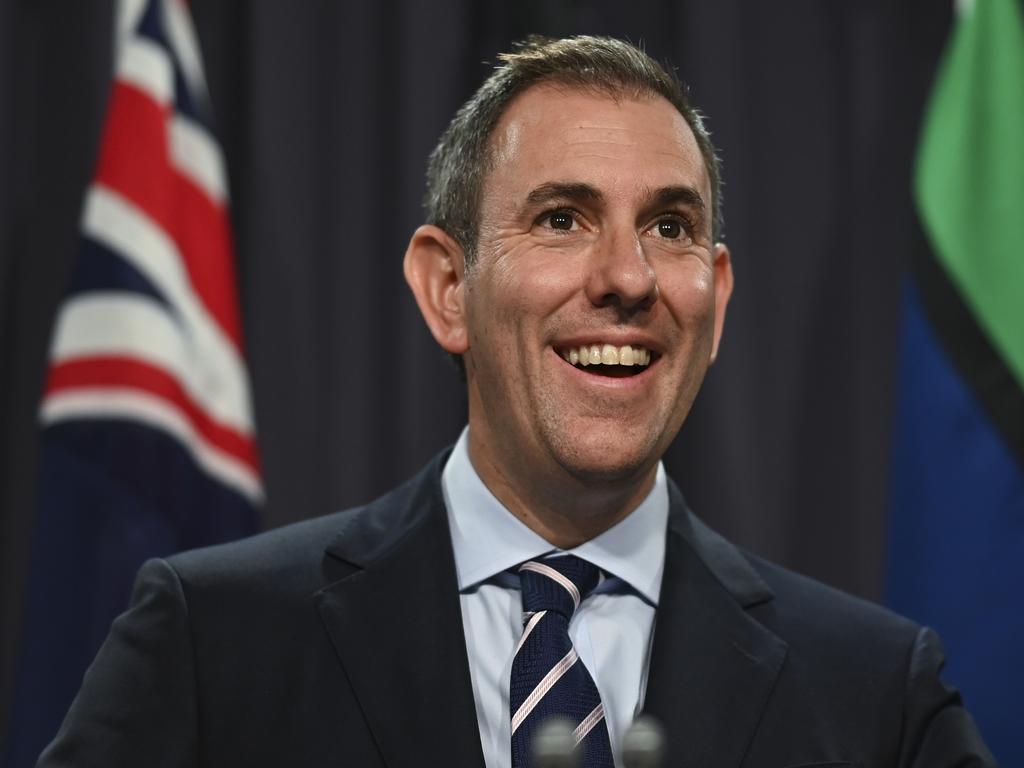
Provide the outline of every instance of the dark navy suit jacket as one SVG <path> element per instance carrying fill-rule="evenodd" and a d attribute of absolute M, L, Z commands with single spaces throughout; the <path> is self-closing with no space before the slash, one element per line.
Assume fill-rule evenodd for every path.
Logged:
<path fill-rule="evenodd" d="M 368 505 L 231 543 L 148 562 L 139 573 L 130 610 L 116 620 L 53 744 L 41 756 L 41 766 L 346 766 L 398 768 L 483 765 L 440 476 L 444 454 L 408 483 Z M 699 522 L 670 483 L 671 507 L 662 593 L 657 615 L 645 708 L 664 723 L 669 744 L 666 765 L 692 768 L 838 766 L 933 768 L 995 765 L 956 693 L 938 679 L 943 652 L 935 634 L 872 604 L 851 597 L 742 552 Z"/>

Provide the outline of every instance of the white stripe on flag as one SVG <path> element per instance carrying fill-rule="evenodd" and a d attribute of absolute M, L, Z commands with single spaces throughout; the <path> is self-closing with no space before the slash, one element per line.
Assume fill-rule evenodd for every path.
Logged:
<path fill-rule="evenodd" d="M 133 86 L 149 94 L 152 99 L 165 106 L 169 104 L 173 96 L 174 84 L 172 64 L 165 50 L 158 45 L 146 39 L 136 36 L 126 38 L 120 52 L 117 67 L 117 79 Z"/>
<path fill-rule="evenodd" d="M 58 391 L 48 395 L 40 408 L 41 420 L 46 424 L 75 419 L 122 418 L 141 422 L 162 430 L 178 440 L 191 453 L 198 465 L 216 479 L 240 493 L 255 504 L 262 500 L 263 494 L 260 480 L 248 466 L 204 440 L 193 428 L 188 418 L 174 405 L 155 395 L 128 388 L 78 388 L 64 392 Z"/>
<path fill-rule="evenodd" d="M 216 203 L 222 205 L 227 202 L 227 186 L 223 160 L 218 145 L 201 124 L 177 114 L 170 120 L 170 147 L 171 161 L 174 167 L 200 187 Z"/>
<path fill-rule="evenodd" d="M 169 44 L 180 66 L 188 86 L 194 98 L 202 103 L 206 101 L 208 92 L 201 62 L 201 56 L 191 17 L 182 0 L 163 0 L 162 5 L 164 25 Z"/>
<path fill-rule="evenodd" d="M 92 185 L 87 195 L 82 225 L 83 233 L 103 244 L 122 257 L 149 279 L 171 304 L 183 323 L 193 349 L 192 364 L 201 366 L 204 385 L 208 383 L 213 394 L 206 394 L 212 412 L 225 423 L 247 433 L 252 430 L 251 407 L 245 365 L 237 349 L 194 292 L 175 243 L 145 213 L 114 191 L 99 185 Z"/>
<path fill-rule="evenodd" d="M 132 35 L 145 9 L 147 0 L 119 0 L 117 7 L 116 27 L 115 52 L 119 49 L 125 40 Z"/>
<path fill-rule="evenodd" d="M 571 649 L 545 676 L 517 710 L 512 719 L 512 735 L 529 715 L 546 694 L 558 681 L 578 660 L 576 649 Z"/>
<path fill-rule="evenodd" d="M 520 570 L 526 570 L 538 573 L 548 577 L 565 588 L 573 600 L 575 608 L 578 608 L 580 603 L 580 594 L 578 589 L 572 581 L 555 569 L 545 564 L 534 561 L 528 561 L 520 566 Z"/>
<path fill-rule="evenodd" d="M 137 359 L 162 369 L 177 380 L 192 400 L 215 421 L 245 434 L 252 434 L 253 428 L 247 400 L 230 379 L 224 380 L 207 353 L 196 349 L 168 311 L 154 300 L 141 295 L 118 292 L 95 292 L 72 297 L 64 304 L 58 316 L 51 358 L 53 365 L 92 356 L 118 356 Z"/>
<path fill-rule="evenodd" d="M 586 716 L 574 730 L 574 739 L 577 746 L 604 717 L 603 707 L 603 703 L 598 703 L 594 710 Z"/>

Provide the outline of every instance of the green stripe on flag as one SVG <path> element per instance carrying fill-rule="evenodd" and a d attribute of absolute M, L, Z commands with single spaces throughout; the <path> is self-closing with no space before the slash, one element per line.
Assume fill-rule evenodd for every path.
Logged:
<path fill-rule="evenodd" d="M 1018 0 L 975 0 L 973 8 L 960 16 L 941 65 L 926 116 L 917 165 L 915 192 L 919 211 L 935 254 L 1024 391 L 1024 20 Z"/>

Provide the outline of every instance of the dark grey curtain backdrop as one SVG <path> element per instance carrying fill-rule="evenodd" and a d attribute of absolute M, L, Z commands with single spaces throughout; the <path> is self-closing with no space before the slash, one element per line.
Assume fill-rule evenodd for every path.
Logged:
<path fill-rule="evenodd" d="M 452 368 L 434 346 L 401 279 L 401 259 L 407 238 L 418 222 L 425 157 L 447 121 L 510 41 L 531 32 L 611 34 L 642 42 L 655 57 L 674 61 L 704 111 L 725 161 L 726 229 L 738 276 L 722 354 L 666 463 L 701 516 L 736 541 L 789 566 L 870 598 L 879 595 L 884 537 L 888 435 L 901 277 L 917 229 L 909 200 L 909 172 L 922 105 L 950 20 L 950 2 L 931 0 L 776 0 L 659 0 L 553 2 L 192 0 L 218 125 L 229 168 L 247 344 L 268 493 L 267 528 L 364 501 L 406 477 L 459 433 L 465 400 Z M 73 260 L 81 195 L 92 171 L 111 64 L 111 0 L 3 0 L 0 4 L 0 571 L 3 737 L 30 543 L 37 441 L 35 419 L 51 322 Z"/>

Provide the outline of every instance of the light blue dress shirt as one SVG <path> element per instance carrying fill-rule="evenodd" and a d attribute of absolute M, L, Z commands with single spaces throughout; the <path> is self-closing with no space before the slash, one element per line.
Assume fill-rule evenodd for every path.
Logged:
<path fill-rule="evenodd" d="M 514 649 L 522 633 L 521 598 L 518 577 L 506 570 L 527 560 L 560 551 L 519 521 L 494 497 L 477 474 L 468 455 L 468 429 L 463 431 L 443 471 L 442 484 L 450 525 L 472 683 L 481 741 L 487 768 L 510 768 L 511 727 L 510 722 L 509 685 Z M 569 551 L 601 568 L 608 577 L 579 607 L 568 629 L 578 654 L 595 681 L 603 702 L 615 763 L 620 766 L 619 747 L 623 733 L 643 708 L 655 615 L 663 575 L 666 529 L 669 504 L 664 468 L 659 464 L 653 489 L 636 510 L 605 533 Z"/>

